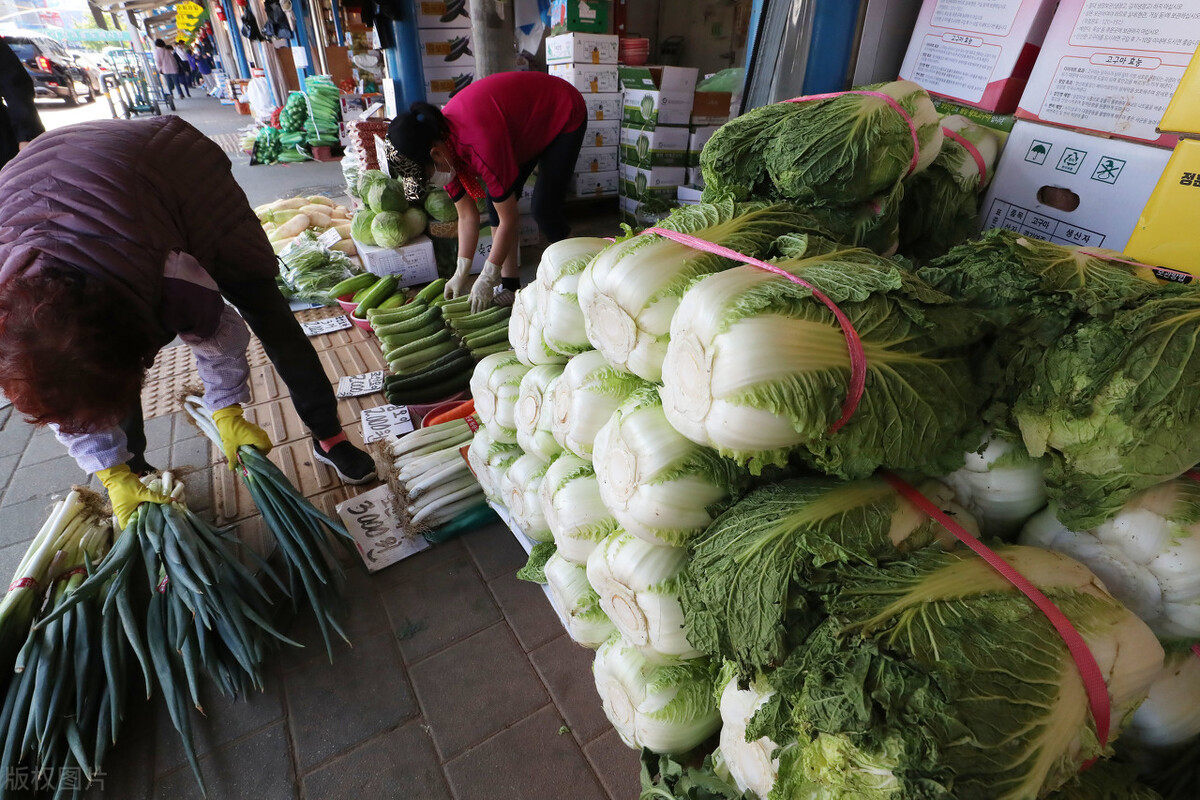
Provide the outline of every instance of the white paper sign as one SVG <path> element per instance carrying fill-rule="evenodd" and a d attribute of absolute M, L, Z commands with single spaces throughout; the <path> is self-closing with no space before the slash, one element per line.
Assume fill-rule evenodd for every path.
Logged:
<path fill-rule="evenodd" d="M 429 547 L 429 543 L 421 536 L 413 535 L 401 527 L 393 511 L 389 486 L 383 485 L 338 504 L 335 510 L 354 540 L 365 565 L 370 572 L 375 572 Z"/>
<path fill-rule="evenodd" d="M 344 376 L 340 379 L 337 391 L 337 396 L 342 398 L 360 396 L 376 393 L 382 391 L 384 386 L 384 374 L 382 370 L 351 376 Z"/>
<path fill-rule="evenodd" d="M 411 419 L 407 406 L 400 406 L 387 404 L 377 407 L 363 410 L 361 414 L 363 442 L 368 444 L 382 439 L 390 435 L 396 436 L 413 431 L 415 427 Z"/>
<path fill-rule="evenodd" d="M 342 237 L 336 228 L 332 227 L 322 233 L 317 239 L 317 243 L 325 248 L 331 247 L 341 241 Z"/>
<path fill-rule="evenodd" d="M 338 316 L 307 322 L 300 323 L 306 335 L 310 337 L 334 332 L 350 328 L 352 325 L 347 315 L 340 315 Z"/>

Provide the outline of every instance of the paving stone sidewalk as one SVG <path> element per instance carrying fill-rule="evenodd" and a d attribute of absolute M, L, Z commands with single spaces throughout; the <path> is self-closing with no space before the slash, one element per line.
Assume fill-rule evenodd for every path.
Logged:
<path fill-rule="evenodd" d="M 638 758 L 620 741 L 604 717 L 591 677 L 591 652 L 570 642 L 540 588 L 514 578 L 526 556 L 506 528 L 496 524 L 430 549 L 372 576 L 355 567 L 349 582 L 348 632 L 354 647 L 336 646 L 331 665 L 310 612 L 302 608 L 287 633 L 307 647 L 275 655 L 265 693 L 236 703 L 211 695 L 193 721 L 209 800 L 340 800 L 412 799 L 503 800 L 568 797 L 578 800 L 632 800 L 638 796 Z M 47 514 L 53 497 L 88 479 L 47 430 L 35 430 L 0 401 L 0 575 L 11 575 Z M 132 707 L 102 780 L 87 796 L 123 800 L 200 798 L 201 794 L 163 706 L 155 701 Z M 179 412 L 147 420 L 148 461 L 187 472 L 189 506 L 211 514 L 213 455 L 207 443 Z M 244 168 L 238 167 L 239 180 L 254 180 L 248 194 L 271 197 L 272 170 L 286 171 L 286 186 L 306 182 L 296 171 L 310 165 Z M 215 101 L 196 120 L 206 132 L 225 133 L 236 120 L 225 119 Z M 328 165 L 313 165 L 313 186 L 328 178 Z M 614 229 L 615 212 L 596 223 Z"/>

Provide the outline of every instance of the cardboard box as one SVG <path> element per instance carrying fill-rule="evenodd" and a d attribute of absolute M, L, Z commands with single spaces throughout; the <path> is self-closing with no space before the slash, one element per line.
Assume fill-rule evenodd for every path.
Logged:
<path fill-rule="evenodd" d="M 1149 0 L 1119 3 L 1082 0 L 1061 0 L 1017 111 L 1018 117 L 1172 147 L 1178 137 L 1158 134 L 1157 127 L 1200 40 L 1200 4 Z"/>
<path fill-rule="evenodd" d="M 569 184 L 569 194 L 574 197 L 599 197 L 617 195 L 619 187 L 619 172 L 615 169 L 611 171 L 596 173 L 585 172 L 575 173 Z"/>
<path fill-rule="evenodd" d="M 366 271 L 380 276 L 395 275 L 401 287 L 427 283 L 438 277 L 432 241 L 426 236 L 420 236 L 401 248 L 387 248 L 370 245 L 354 240 L 360 258 Z"/>
<path fill-rule="evenodd" d="M 553 36 L 569 32 L 596 33 L 606 33 L 608 29 L 609 0 L 552 0 L 550 7 L 550 32 Z"/>
<path fill-rule="evenodd" d="M 657 66 L 653 67 L 620 67 L 620 81 L 624 94 L 623 121 L 632 124 L 652 127 L 659 124 L 684 125 L 689 123 L 693 107 L 698 70 L 692 68 Z"/>
<path fill-rule="evenodd" d="M 728 92 L 695 92 L 693 98 L 693 106 L 691 114 L 691 125 L 721 125 L 730 118 L 731 111 L 732 94 Z"/>
<path fill-rule="evenodd" d="M 1182 78 L 1168 106 L 1158 127 L 1162 132 L 1196 136 L 1200 135 L 1200 48 L 1198 48 Z"/>
<path fill-rule="evenodd" d="M 566 80 L 584 94 L 612 93 L 617 92 L 619 86 L 617 67 L 613 65 L 567 64 L 555 64 L 548 67 L 549 73 L 557 76 Z"/>
<path fill-rule="evenodd" d="M 418 29 L 422 66 L 428 68 L 475 65 L 470 29 L 439 28 Z"/>
<path fill-rule="evenodd" d="M 1142 213 L 1124 250 L 1126 255 L 1141 262 L 1180 271 L 1191 276 L 1200 276 L 1200 243 L 1196 231 L 1196 222 L 1200 217 L 1200 140 L 1186 139 L 1178 144 Z M 1187 277 L 1159 271 L 1159 276 L 1169 280 L 1188 282 Z"/>
<path fill-rule="evenodd" d="M 687 162 L 688 166 L 694 166 L 698 167 L 700 162 L 700 155 L 704 146 L 720 126 L 692 126 L 689 137 Z"/>
<path fill-rule="evenodd" d="M 491 227 L 481 229 L 475 250 L 473 254 L 471 268 L 469 274 L 479 274 L 483 269 L 491 250 L 492 242 Z"/>
<path fill-rule="evenodd" d="M 667 66 L 650 66 L 640 67 L 620 66 L 619 71 L 621 89 L 654 90 L 676 93 L 685 93 L 694 94 L 698 78 L 698 70 L 694 68 Z"/>
<path fill-rule="evenodd" d="M 1100 138 L 1075 131 L 1018 120 L 1014 125 L 982 207 L 982 228 L 1005 227 L 1033 237 L 1066 245 L 1123 249 L 1171 154 L 1160 148 L 1120 140 Z"/>
<path fill-rule="evenodd" d="M 680 205 L 695 205 L 702 202 L 702 193 L 700 188 L 696 188 L 689 179 L 689 185 L 681 186 L 677 188 L 677 199 Z M 689 175 L 692 171 L 689 168 Z"/>
<path fill-rule="evenodd" d="M 622 163 L 645 168 L 660 166 L 665 167 L 686 167 L 690 130 L 686 127 L 673 127 L 660 125 L 653 128 L 644 128 L 633 126 L 622 126 L 620 134 Z"/>
<path fill-rule="evenodd" d="M 451 2 L 415 0 L 417 28 L 438 28 L 471 29 L 468 4 L 465 0 L 461 4 Z"/>
<path fill-rule="evenodd" d="M 620 167 L 620 193 L 625 196 L 643 200 L 656 197 L 675 201 L 678 186 L 684 184 L 687 170 L 683 167 L 656 167 L 648 169 L 640 168 L 623 163 Z"/>
<path fill-rule="evenodd" d="M 518 246 L 524 247 L 538 244 L 540 240 L 540 230 L 536 222 L 532 216 L 523 215 L 519 218 L 518 239 Z"/>
<path fill-rule="evenodd" d="M 1057 0 L 924 0 L 900 72 L 901 77 L 916 82 L 929 91 L 980 108 L 1001 113 L 1011 113 L 1016 107 L 1054 12 Z"/>
<path fill-rule="evenodd" d="M 579 33 L 568 33 L 546 39 L 546 64 L 567 63 L 602 65 L 614 65 L 618 63 L 618 37 L 614 35 Z"/>
<path fill-rule="evenodd" d="M 620 124 L 619 117 L 615 117 L 605 120 L 591 120 L 587 121 L 587 127 L 583 144 L 584 147 L 615 147 L 619 145 L 619 138 Z"/>
<path fill-rule="evenodd" d="M 445 103 L 474 80 L 475 76 L 475 65 L 465 65 L 442 67 L 428 67 L 423 70 L 426 101 L 432 104 L 441 105 Z M 392 85 L 393 81 L 384 81 L 385 87 Z"/>
<path fill-rule="evenodd" d="M 687 170 L 686 181 L 687 186 L 702 190 L 705 185 L 702 172 L 700 166 L 689 166 Z"/>
<path fill-rule="evenodd" d="M 595 173 L 616 171 L 618 167 L 618 149 L 615 145 L 601 148 L 589 147 L 582 148 L 574 169 L 574 173 Z"/>
<path fill-rule="evenodd" d="M 613 121 L 620 123 L 622 112 L 622 96 L 620 92 L 610 92 L 593 94 L 585 93 L 584 98 L 590 130 L 594 121 L 606 122 Z"/>
<path fill-rule="evenodd" d="M 669 215 L 672 208 L 679 205 L 673 201 L 668 201 L 665 207 L 661 200 L 656 200 L 654 206 L 656 210 L 647 212 L 642 209 L 644 202 L 634 198 L 622 196 L 618 202 L 620 221 L 625 223 L 636 229 L 643 229 L 651 226 Z"/>

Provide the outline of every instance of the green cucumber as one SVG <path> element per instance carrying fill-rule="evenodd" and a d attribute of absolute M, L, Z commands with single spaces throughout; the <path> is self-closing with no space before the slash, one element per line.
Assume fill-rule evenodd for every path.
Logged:
<path fill-rule="evenodd" d="M 486 356 L 497 353 L 504 352 L 512 349 L 507 341 L 494 344 L 481 346 L 477 348 L 471 348 L 471 355 L 477 359 L 480 359 Z"/>
<path fill-rule="evenodd" d="M 450 363 L 461 361 L 475 363 L 468 350 L 460 347 L 449 353 L 440 357 L 418 369 L 405 371 L 400 373 L 386 376 L 384 380 L 386 386 L 392 383 L 401 383 L 421 374 L 430 369 L 435 369 Z"/>
<path fill-rule="evenodd" d="M 411 354 L 418 353 L 426 348 L 446 342 L 452 342 L 457 343 L 445 328 L 441 328 L 437 331 L 420 339 L 414 340 L 397 348 L 390 350 L 385 357 L 388 361 Z"/>
<path fill-rule="evenodd" d="M 439 322 L 435 321 L 423 328 L 410 332 L 396 333 L 379 337 L 384 350 L 390 352 L 406 345 L 445 330 Z"/>
<path fill-rule="evenodd" d="M 374 284 L 371 285 L 356 291 L 351 298 L 351 302 L 356 303 L 360 302 L 361 298 L 363 297 L 370 291 Z"/>
<path fill-rule="evenodd" d="M 384 324 L 401 321 L 423 313 L 428 310 L 428 306 L 423 303 L 411 302 L 399 308 L 382 311 L 375 309 L 369 316 L 373 323 Z"/>
<path fill-rule="evenodd" d="M 438 278 L 418 292 L 415 299 L 428 303 L 441 296 L 444 291 L 446 283 L 446 279 Z"/>
<path fill-rule="evenodd" d="M 395 372 L 411 371 L 415 368 L 427 365 L 440 357 L 459 349 L 460 345 L 454 341 L 446 341 L 429 348 L 406 355 L 397 357 L 389 362 L 389 367 Z"/>
<path fill-rule="evenodd" d="M 365 319 L 365 314 L 395 292 L 399 281 L 393 276 L 387 276 L 382 278 L 369 288 L 364 296 L 360 299 L 356 315 Z"/>
<path fill-rule="evenodd" d="M 396 322 L 386 322 L 377 317 L 372 318 L 372 322 L 375 327 L 376 334 L 381 337 L 397 333 L 403 333 L 422 328 L 435 321 L 441 326 L 440 313 L 437 308 L 427 308 L 425 312 Z"/>
<path fill-rule="evenodd" d="M 457 330 L 465 331 L 482 329 L 511 318 L 511 306 L 494 306 L 482 312 L 455 319 L 451 324 Z"/>
<path fill-rule="evenodd" d="M 362 273 L 346 279 L 338 283 L 329 290 L 329 297 L 338 298 L 348 294 L 352 294 L 364 289 L 370 288 L 379 278 L 371 273 Z"/>
<path fill-rule="evenodd" d="M 498 328 L 482 331 L 475 335 L 464 337 L 462 341 L 469 348 L 473 350 L 480 347 L 504 342 L 508 342 L 508 328 L 506 326 Z"/>
<path fill-rule="evenodd" d="M 372 310 L 379 311 L 388 310 L 401 307 L 407 302 L 407 296 L 401 291 L 394 294 L 382 302 Z"/>
<path fill-rule="evenodd" d="M 427 383 L 435 383 L 443 381 L 461 373 L 465 373 L 469 376 L 473 371 L 474 362 L 467 351 L 460 349 L 451 354 L 450 360 L 446 360 L 447 357 L 440 358 L 418 371 L 404 376 L 390 376 L 391 380 L 385 379 L 385 389 L 389 391 L 401 390 Z"/>
<path fill-rule="evenodd" d="M 396 405 L 437 402 L 467 389 L 470 381 L 470 376 L 467 372 L 436 384 L 428 384 L 407 390 L 384 393 L 389 402 Z"/>

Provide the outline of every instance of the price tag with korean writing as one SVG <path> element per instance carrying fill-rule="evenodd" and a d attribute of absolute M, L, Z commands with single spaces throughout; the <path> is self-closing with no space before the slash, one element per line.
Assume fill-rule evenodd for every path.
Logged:
<path fill-rule="evenodd" d="M 317 238 L 317 243 L 325 248 L 329 248 L 341 241 L 342 237 L 336 228 L 331 227 L 323 233 Z"/>
<path fill-rule="evenodd" d="M 326 334 L 350 328 L 352 325 L 347 315 L 341 315 L 302 323 L 301 326 L 306 335 L 310 337 Z"/>
<path fill-rule="evenodd" d="M 351 376 L 344 376 L 340 379 L 336 395 L 341 398 L 367 395 L 382 391 L 384 386 L 384 374 L 382 370 Z"/>
<path fill-rule="evenodd" d="M 422 536 L 414 535 L 402 527 L 393 510 L 389 486 L 383 485 L 338 504 L 336 510 L 338 515 L 355 541 L 359 553 L 370 572 L 375 572 L 429 547 L 428 543 Z"/>
<path fill-rule="evenodd" d="M 413 431 L 415 427 L 411 419 L 407 406 L 400 406 L 389 404 L 363 410 L 361 414 L 363 442 L 368 444 L 385 438 L 389 436 L 397 436 Z"/>

